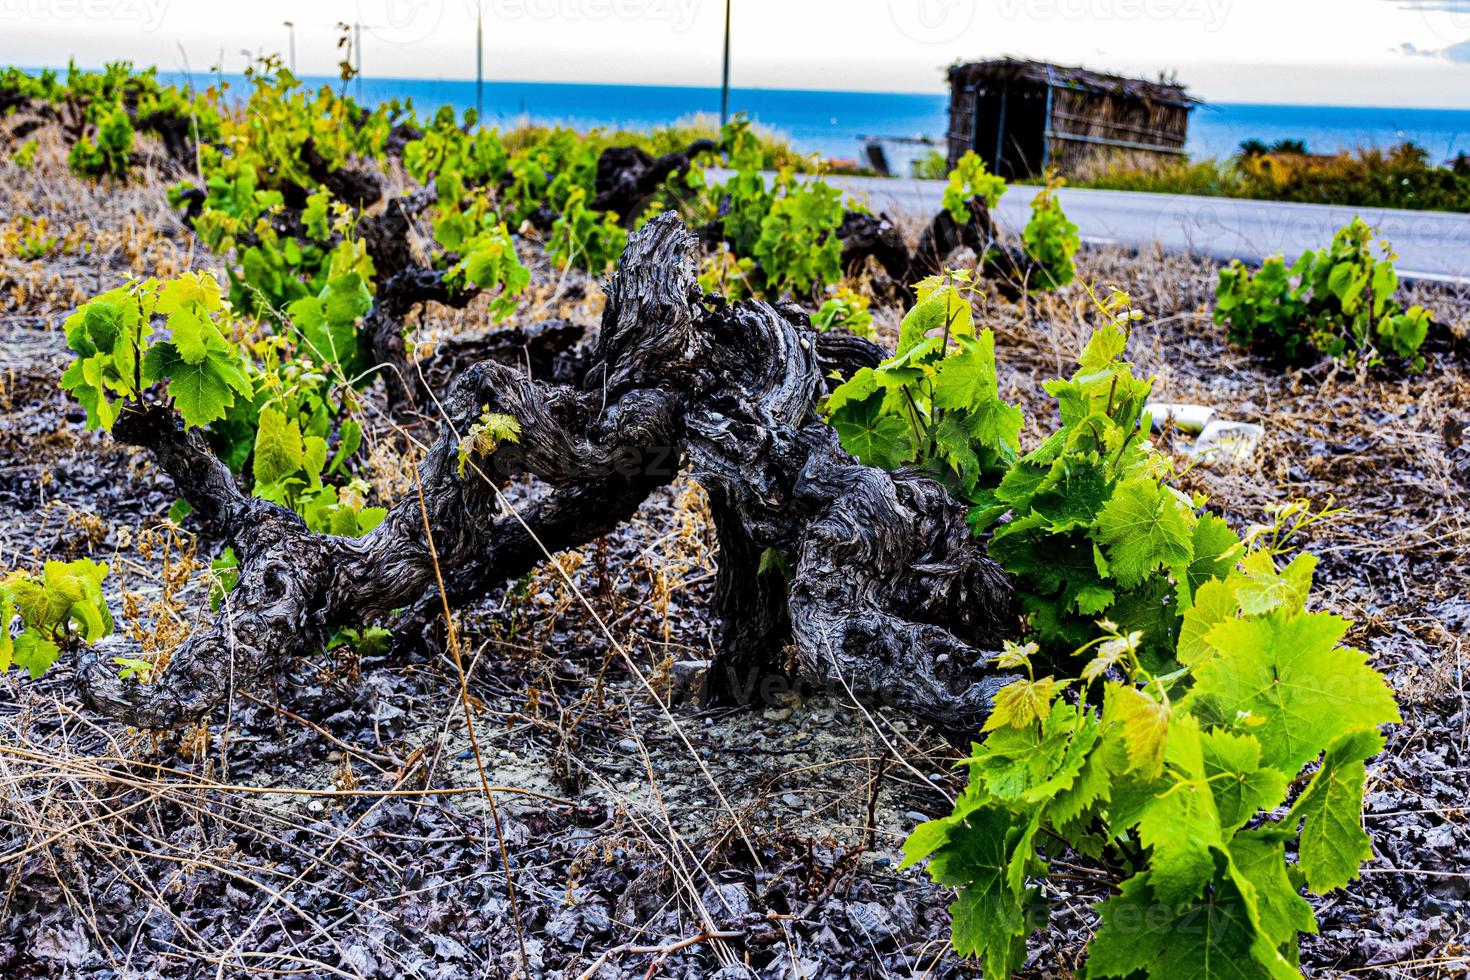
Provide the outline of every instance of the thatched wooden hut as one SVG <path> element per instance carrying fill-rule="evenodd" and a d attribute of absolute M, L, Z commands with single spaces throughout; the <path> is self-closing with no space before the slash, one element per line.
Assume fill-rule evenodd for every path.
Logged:
<path fill-rule="evenodd" d="M 951 88 L 947 157 L 952 168 L 964 151 L 975 150 L 993 171 L 1008 179 L 1030 178 L 1054 167 L 1064 175 L 1075 174 L 1081 166 L 1102 157 L 1124 156 L 1141 163 L 1183 157 L 1190 111 L 1197 103 L 1180 84 L 1129 78 L 1082 69 L 1010 58 L 951 66 L 948 74 Z"/>

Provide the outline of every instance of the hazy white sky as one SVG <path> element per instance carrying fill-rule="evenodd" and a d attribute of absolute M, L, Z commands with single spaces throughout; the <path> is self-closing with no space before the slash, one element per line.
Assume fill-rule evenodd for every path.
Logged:
<path fill-rule="evenodd" d="M 1470 0 L 846 0 L 733 0 L 733 84 L 740 86 L 943 92 L 941 69 L 951 61 L 1012 54 L 1132 73 L 1177 72 L 1196 94 L 1210 100 L 1470 107 Z M 474 77 L 474 0 L 0 0 L 0 64 L 64 65 L 70 57 L 89 67 L 117 58 L 203 72 L 222 58 L 226 70 L 237 71 L 246 63 L 241 50 L 286 51 L 288 19 L 296 22 L 297 64 L 302 73 L 335 74 L 337 21 L 363 22 L 365 74 L 433 78 Z M 718 85 L 724 0 L 484 0 L 487 75 L 493 79 Z"/>

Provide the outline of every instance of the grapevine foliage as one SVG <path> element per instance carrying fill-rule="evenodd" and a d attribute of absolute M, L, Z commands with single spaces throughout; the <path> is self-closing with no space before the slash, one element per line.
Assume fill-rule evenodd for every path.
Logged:
<path fill-rule="evenodd" d="M 31 678 L 39 678 L 57 660 L 63 650 L 80 643 L 94 643 L 112 632 L 114 623 L 102 593 L 102 581 L 109 571 L 107 565 L 84 558 L 74 561 L 47 561 L 39 576 L 17 571 L 0 581 L 0 673 L 8 671 L 12 665 L 29 672 Z M 18 616 L 22 627 L 17 635 L 12 632 L 12 625 Z"/>
<path fill-rule="evenodd" d="M 968 294 L 975 288 L 969 272 L 959 271 L 926 279 L 917 286 L 918 301 L 902 321 L 896 353 L 875 368 L 862 368 L 833 392 L 824 407 L 845 448 L 867 464 L 889 469 L 912 464 L 928 469 L 948 483 L 962 500 L 982 501 L 1019 450 L 1020 410 L 999 397 L 995 368 L 993 334 L 988 330 L 976 332 Z"/>
<path fill-rule="evenodd" d="M 1152 385 L 1136 377 L 1123 359 L 1127 326 L 1135 315 L 1123 294 L 1115 293 L 1099 305 L 1109 323 L 1092 335 L 1080 359 L 1080 368 L 1070 379 L 1049 381 L 1043 387 L 1057 401 L 1061 425 L 1045 442 L 1015 462 L 985 505 L 971 510 L 974 527 L 984 530 L 1004 514 L 1010 519 L 994 530 L 989 551 L 1012 576 L 1036 640 L 1049 655 L 1064 655 L 1095 636 L 1095 619 L 1105 614 L 1125 630 L 1142 632 L 1140 655 L 1156 668 L 1169 660 L 1192 583 L 1231 566 L 1237 541 L 1221 520 L 1211 516 L 1195 519 L 1196 504 L 1166 484 L 1167 460 L 1152 451 L 1144 435 L 1142 413 Z"/>
<path fill-rule="evenodd" d="M 1057 290 L 1076 279 L 1073 257 L 1080 247 L 1080 239 L 1077 226 L 1066 218 L 1056 193 L 1065 183 L 1059 176 L 1052 175 L 1043 189 L 1031 201 L 1031 216 L 1023 231 L 1023 243 L 1026 254 L 1038 264 L 1034 281 L 1029 284 L 1032 289 Z"/>
<path fill-rule="evenodd" d="M 757 294 L 773 298 L 783 295 L 802 296 L 836 282 L 841 276 L 841 243 L 836 234 L 846 212 L 841 192 L 819 178 L 800 179 L 791 167 L 782 167 L 769 187 L 762 170 L 766 158 L 748 120 L 740 116 L 725 126 L 721 137 L 733 175 L 720 190 L 724 197 L 718 205 L 726 246 L 732 257 L 724 260 L 718 253 L 712 262 L 734 263 L 747 283 L 754 279 Z"/>
<path fill-rule="evenodd" d="M 766 293 L 771 296 L 807 294 L 840 278 L 841 243 L 836 234 L 845 213 L 841 191 L 817 179 L 800 181 L 792 171 L 784 169 L 778 173 L 769 209 L 760 222 L 759 234 L 751 253 L 764 275 Z"/>
<path fill-rule="evenodd" d="M 10 153 L 9 158 L 10 162 L 21 169 L 28 170 L 34 166 L 39 148 L 38 142 L 33 139 L 20 142 Z"/>
<path fill-rule="evenodd" d="M 1008 187 L 1004 178 L 989 172 L 982 158 L 972 151 L 966 151 L 959 160 L 955 168 L 949 172 L 942 198 L 942 207 L 959 224 L 965 223 L 969 216 L 967 202 L 972 198 L 980 198 L 988 209 L 995 209 Z"/>
<path fill-rule="evenodd" d="M 619 225 L 615 213 L 594 211 L 588 206 L 586 189 L 577 185 L 569 193 L 563 210 L 551 230 L 547 252 L 557 266 L 563 268 L 573 264 L 594 272 L 604 272 L 611 268 L 627 243 L 627 232 Z"/>
<path fill-rule="evenodd" d="M 521 428 L 519 421 L 510 415 L 490 412 L 486 405 L 479 418 L 460 439 L 457 448 L 457 463 L 459 475 L 463 476 L 472 458 L 488 456 L 504 443 L 519 443 Z"/>
<path fill-rule="evenodd" d="M 76 175 L 94 180 L 106 177 L 121 181 L 127 179 L 137 132 L 167 133 L 185 127 L 195 139 L 208 140 L 218 137 L 218 110 L 212 98 L 159 82 L 156 67 L 136 72 L 130 62 L 120 61 L 107 64 L 101 72 L 84 72 L 71 63 L 64 78 L 48 69 L 33 75 L 12 67 L 0 71 L 0 100 L 16 104 L 27 100 L 62 110 L 67 118 L 80 121 L 80 132 L 68 155 L 68 165 Z M 35 143 L 25 143 L 12 159 L 25 168 L 34 163 Z"/>
<path fill-rule="evenodd" d="M 1055 291 L 1075 280 L 1074 256 L 1081 246 L 1077 226 L 1067 219 L 1056 194 L 1065 181 L 1052 173 L 1046 185 L 1031 201 L 1031 217 L 1022 232 L 1022 249 L 1037 267 L 1026 285 L 1030 291 Z M 994 210 L 1008 189 L 1005 179 L 989 172 L 982 158 L 968 150 L 949 174 L 942 196 L 942 207 L 956 223 L 963 224 L 970 219 L 969 201 L 978 198 L 990 212 Z M 995 261 L 995 254 L 977 256 L 983 264 Z"/>
<path fill-rule="evenodd" d="M 253 389 L 238 349 L 221 329 L 222 301 L 219 286 L 208 273 L 191 273 L 166 283 L 150 278 L 109 291 L 80 307 L 63 323 L 67 342 L 77 356 L 62 376 L 61 385 L 78 399 L 87 411 L 87 428 L 111 429 L 124 403 L 137 401 L 154 384 L 167 381 L 167 392 L 187 426 L 202 426 L 223 418 L 239 396 L 250 397 Z M 155 341 L 154 315 L 164 316 L 171 340 Z"/>
<path fill-rule="evenodd" d="M 826 300 L 811 320 L 813 327 L 819 331 L 840 330 L 865 339 L 872 339 L 875 335 L 869 298 L 847 287 L 842 287 L 835 290 Z"/>
<path fill-rule="evenodd" d="M 134 132 L 129 116 L 121 105 L 105 107 L 94 105 L 89 114 L 95 123 L 95 137 L 84 133 L 73 146 L 68 157 L 68 164 L 72 171 L 80 176 L 95 178 L 109 176 L 119 179 L 126 179 L 131 160 Z"/>
<path fill-rule="evenodd" d="M 1230 341 L 1288 364 L 1302 363 L 1323 354 L 1351 366 L 1361 363 L 1378 364 L 1391 355 L 1419 371 L 1425 362 L 1419 352 L 1434 318 L 1431 312 L 1417 305 L 1405 308 L 1396 297 L 1399 283 L 1392 250 L 1386 241 L 1374 251 L 1374 229 L 1357 218 L 1337 231 L 1327 249 L 1304 252 L 1289 268 L 1281 256 L 1268 258 L 1254 274 L 1237 259 L 1219 273 L 1214 321 L 1226 327 Z"/>
<path fill-rule="evenodd" d="M 322 299 L 320 333 L 311 351 L 299 351 L 287 338 L 271 337 L 246 346 L 235 339 L 246 331 L 223 301 L 218 283 L 207 273 L 189 273 L 168 282 L 138 280 L 86 302 L 64 323 L 68 344 L 77 355 L 60 382 L 87 409 L 88 427 L 111 430 L 125 406 L 157 397 L 159 384 L 188 427 L 203 426 L 223 460 L 237 471 L 251 470 L 253 493 L 298 511 L 312 530 L 354 537 L 365 533 L 383 519 L 383 508 L 364 506 L 365 483 L 351 478 L 341 487 L 323 482 L 325 476 L 347 476 L 347 464 L 363 441 L 352 388 L 333 381 L 340 376 L 340 363 L 315 352 L 334 343 L 331 326 L 347 317 L 331 311 L 334 304 L 347 304 L 360 312 L 362 297 L 345 286 Z M 156 339 L 155 319 L 169 333 L 169 340 Z M 304 330 L 308 344 L 315 330 Z"/>
<path fill-rule="evenodd" d="M 1378 726 L 1399 720 L 1391 690 L 1361 652 L 1342 645 L 1346 621 L 1308 608 L 1314 558 L 1282 560 L 1290 534 L 1314 519 L 1299 505 L 1282 509 L 1276 524 L 1243 542 L 1221 521 L 1172 488 L 1173 468 L 1147 441 L 1142 407 L 1151 387 L 1124 361 L 1130 319 L 1125 297 L 1113 296 L 1071 379 L 1046 384 L 1059 409 L 1062 427 L 1024 457 L 1009 458 L 1000 439 L 989 445 L 1007 468 L 991 496 L 971 512 L 980 527 L 1008 517 L 994 532 L 989 550 L 1018 580 L 1032 639 L 1005 647 L 996 667 L 1026 675 L 997 693 L 992 714 L 965 764 L 970 780 L 952 815 L 920 825 L 905 844 L 906 866 L 926 859 L 934 880 L 957 889 L 951 934 L 957 952 L 982 959 L 988 976 L 1008 976 L 1024 962 L 1026 937 L 1048 918 L 1040 883 L 1058 858 L 1080 856 L 1121 871 L 1117 894 L 1098 905 L 1099 925 L 1089 947 L 1089 977 L 1296 977 L 1297 935 L 1316 926 L 1301 888 L 1322 895 L 1351 881 L 1371 852 L 1361 822 L 1366 761 L 1384 745 Z M 857 430 L 838 424 L 846 447 Z M 909 463 L 895 452 L 877 465 Z"/>
<path fill-rule="evenodd" d="M 698 273 L 698 281 L 702 291 L 724 296 L 731 302 L 737 302 L 751 297 L 755 292 L 754 279 L 757 273 L 753 259 L 739 257 L 729 248 L 728 243 L 721 242 L 718 248 L 705 258 Z"/>

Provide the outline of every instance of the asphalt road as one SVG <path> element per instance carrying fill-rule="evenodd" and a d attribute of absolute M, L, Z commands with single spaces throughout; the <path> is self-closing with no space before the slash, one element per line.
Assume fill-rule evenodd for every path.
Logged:
<path fill-rule="evenodd" d="M 1397 265 L 1403 278 L 1470 283 L 1470 214 L 1344 207 L 1163 194 L 1066 188 L 1059 192 L 1064 209 L 1086 242 L 1145 247 L 1157 243 L 1166 250 L 1201 254 L 1225 261 L 1234 258 L 1257 263 L 1269 255 L 1284 254 L 1290 262 L 1304 250 L 1325 247 L 1337 229 L 1359 214 L 1391 242 L 1398 255 Z M 868 203 L 872 210 L 930 215 L 939 210 L 943 181 L 830 176 L 829 181 Z M 1039 187 L 1013 184 L 998 206 L 996 217 L 1003 229 L 1018 233 L 1029 218 L 1029 202 Z"/>

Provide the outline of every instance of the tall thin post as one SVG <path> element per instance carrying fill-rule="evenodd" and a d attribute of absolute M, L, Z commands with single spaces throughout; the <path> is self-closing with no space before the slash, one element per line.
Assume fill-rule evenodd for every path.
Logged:
<path fill-rule="evenodd" d="M 726 0 L 725 7 L 721 101 L 721 111 L 720 118 L 722 127 L 727 123 L 729 114 L 730 43 L 731 0 Z"/>
<path fill-rule="evenodd" d="M 354 33 L 354 47 L 357 61 L 356 70 L 356 77 L 357 97 L 360 104 L 363 99 L 362 51 L 361 38 L 361 23 L 354 23 L 353 27 Z"/>
<path fill-rule="evenodd" d="M 293 21 L 288 20 L 283 22 L 288 29 L 289 33 L 289 43 L 288 47 L 289 55 L 289 68 L 294 75 L 296 71 L 295 25 Z"/>
<path fill-rule="evenodd" d="M 476 47 L 476 107 L 477 119 L 483 120 L 483 2 L 477 4 Z"/>

